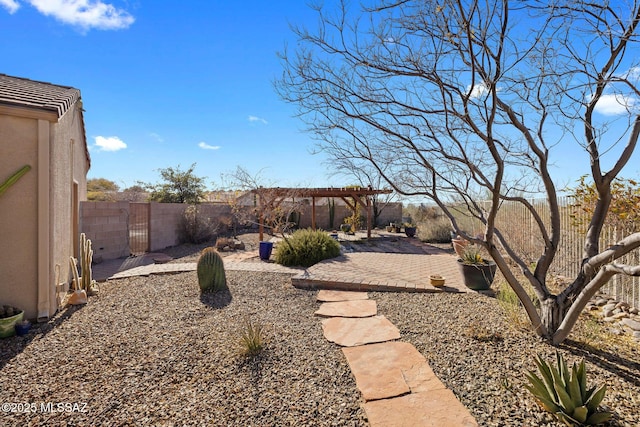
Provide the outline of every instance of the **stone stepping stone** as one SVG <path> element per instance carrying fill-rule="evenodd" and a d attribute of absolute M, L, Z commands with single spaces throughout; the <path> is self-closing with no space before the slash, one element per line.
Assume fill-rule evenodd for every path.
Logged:
<path fill-rule="evenodd" d="M 342 301 L 334 302 L 324 302 L 315 313 L 316 316 L 327 317 L 343 317 L 358 318 L 375 316 L 377 313 L 377 305 L 376 300 L 365 300 Z"/>
<path fill-rule="evenodd" d="M 371 427 L 403 427 L 410 426 L 417 427 L 421 426 L 430 427 L 452 426 L 463 427 L 478 427 L 477 423 L 466 407 L 461 404 L 450 389 L 444 388 L 422 393 L 413 393 L 394 398 L 371 401 L 364 404 L 364 409 Z"/>
<path fill-rule="evenodd" d="M 399 330 L 384 316 L 374 316 L 363 318 L 353 318 L 333 317 L 321 321 L 322 325 L 324 337 L 329 341 L 345 347 L 350 347 L 394 340 L 400 338 Z"/>
<path fill-rule="evenodd" d="M 444 384 L 438 379 L 429 366 L 424 357 L 413 345 L 405 342 L 387 342 L 342 349 L 354 376 L 358 387 L 366 401 L 396 397 L 407 393 L 426 392 L 433 390 L 445 388 Z"/>
<path fill-rule="evenodd" d="M 365 300 L 369 298 L 367 292 L 344 291 L 328 290 L 320 290 L 317 295 L 317 301 L 324 302 L 353 301 L 351 300 Z"/>

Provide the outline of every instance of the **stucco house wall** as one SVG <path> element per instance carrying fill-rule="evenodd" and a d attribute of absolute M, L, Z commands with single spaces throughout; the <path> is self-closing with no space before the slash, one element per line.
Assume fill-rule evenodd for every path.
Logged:
<path fill-rule="evenodd" d="M 12 305 L 24 310 L 26 319 L 45 319 L 55 314 L 66 288 L 55 285 L 61 282 L 67 282 L 70 274 L 68 258 L 75 253 L 79 202 L 86 197 L 86 176 L 90 163 L 85 137 L 81 97 L 77 89 L 0 74 L 0 152 L 0 182 L 4 180 L 24 165 L 29 164 L 32 169 L 0 197 L 0 304 Z"/>

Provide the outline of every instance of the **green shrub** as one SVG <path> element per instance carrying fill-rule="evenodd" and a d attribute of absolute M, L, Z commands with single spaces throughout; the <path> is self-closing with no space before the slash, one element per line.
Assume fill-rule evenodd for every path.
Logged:
<path fill-rule="evenodd" d="M 340 246 L 338 242 L 330 237 L 326 232 L 318 230 L 305 229 L 295 231 L 291 236 L 277 246 L 275 254 L 275 262 L 285 266 L 297 266 L 308 267 L 325 259 L 333 258 L 340 255 Z"/>
<path fill-rule="evenodd" d="M 214 248 L 208 247 L 203 250 L 197 264 L 197 275 L 200 288 L 204 292 L 215 292 L 227 289 L 226 276 L 224 268 L 223 260 Z"/>

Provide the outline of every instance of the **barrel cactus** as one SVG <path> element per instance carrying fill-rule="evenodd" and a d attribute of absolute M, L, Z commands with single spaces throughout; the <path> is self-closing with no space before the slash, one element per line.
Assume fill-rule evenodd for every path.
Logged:
<path fill-rule="evenodd" d="M 222 258 L 213 247 L 208 247 L 202 251 L 197 264 L 197 273 L 199 285 L 202 292 L 215 292 L 227 289 L 226 277 Z"/>

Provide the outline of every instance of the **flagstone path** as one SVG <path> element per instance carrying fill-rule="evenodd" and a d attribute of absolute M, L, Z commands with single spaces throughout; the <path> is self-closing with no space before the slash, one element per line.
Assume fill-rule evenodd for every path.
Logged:
<path fill-rule="evenodd" d="M 315 314 L 319 316 L 332 316 L 321 321 L 325 338 L 340 345 L 364 400 L 364 407 L 369 423 L 373 427 L 443 426 L 452 427 L 477 427 L 477 422 L 470 413 L 434 374 L 426 360 L 413 345 L 398 340 L 400 336 L 398 329 L 382 315 L 378 315 L 366 292 L 319 290 L 317 300 L 322 303 Z"/>

